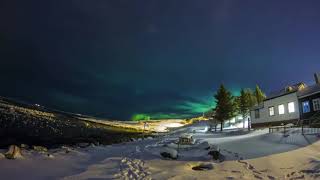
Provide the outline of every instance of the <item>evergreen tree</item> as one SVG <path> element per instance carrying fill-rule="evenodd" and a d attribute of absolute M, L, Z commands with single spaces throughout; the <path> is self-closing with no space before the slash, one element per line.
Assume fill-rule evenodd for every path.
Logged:
<path fill-rule="evenodd" d="M 258 85 L 256 85 L 255 94 L 256 100 L 258 104 L 262 103 L 263 101 L 266 97 L 266 96 L 262 91 Z"/>
<path fill-rule="evenodd" d="M 215 119 L 219 121 L 221 125 L 221 131 L 223 131 L 223 125 L 224 121 L 228 120 L 234 117 L 235 116 L 236 108 L 234 100 L 234 98 L 230 92 L 222 85 L 221 85 L 218 91 L 214 96 L 216 101 L 215 115 Z"/>
<path fill-rule="evenodd" d="M 243 118 L 243 124 L 245 127 L 245 118 L 249 116 L 251 107 L 254 105 L 252 101 L 252 95 L 249 90 L 247 90 L 241 89 L 240 95 L 238 99 L 238 104 L 239 108 L 238 109 L 239 115 L 240 113 Z"/>
<path fill-rule="evenodd" d="M 257 104 L 257 99 L 254 92 L 250 89 L 247 89 L 246 91 L 249 95 L 249 100 L 250 108 L 251 108 Z"/>

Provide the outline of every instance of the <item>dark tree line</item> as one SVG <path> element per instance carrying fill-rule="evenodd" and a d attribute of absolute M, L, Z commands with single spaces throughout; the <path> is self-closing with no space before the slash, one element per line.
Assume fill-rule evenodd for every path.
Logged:
<path fill-rule="evenodd" d="M 223 125 L 225 121 L 229 120 L 238 115 L 241 115 L 243 118 L 244 123 L 245 121 L 245 117 L 247 117 L 250 115 L 250 111 L 252 107 L 263 102 L 263 101 L 266 97 L 258 85 L 256 87 L 254 91 L 250 89 L 241 89 L 240 94 L 239 96 L 233 96 L 231 92 L 222 85 L 220 87 L 214 96 L 216 104 L 216 107 L 211 111 L 207 114 L 213 117 L 211 124 L 212 124 L 216 127 L 219 122 L 220 126 L 220 130 L 223 131 Z"/>

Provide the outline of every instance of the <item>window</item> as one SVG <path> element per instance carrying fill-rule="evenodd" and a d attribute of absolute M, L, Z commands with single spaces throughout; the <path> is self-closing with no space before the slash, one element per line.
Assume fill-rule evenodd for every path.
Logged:
<path fill-rule="evenodd" d="M 310 112 L 310 108 L 309 101 L 304 101 L 306 102 L 302 102 L 303 113 L 307 113 Z"/>
<path fill-rule="evenodd" d="M 290 113 L 294 113 L 295 111 L 295 109 L 294 102 L 290 102 L 289 104 L 288 102 L 288 112 Z"/>
<path fill-rule="evenodd" d="M 319 111 L 320 109 L 320 98 L 316 98 L 318 99 L 313 99 L 313 107 L 314 111 Z"/>
<path fill-rule="evenodd" d="M 275 114 L 273 105 L 272 107 L 269 107 L 269 116 L 274 116 Z"/>
<path fill-rule="evenodd" d="M 256 109 L 255 112 L 255 118 L 258 119 L 260 118 L 260 113 L 259 109 Z"/>
<path fill-rule="evenodd" d="M 285 109 L 283 104 L 282 104 L 278 106 L 279 115 L 281 115 L 285 113 Z"/>

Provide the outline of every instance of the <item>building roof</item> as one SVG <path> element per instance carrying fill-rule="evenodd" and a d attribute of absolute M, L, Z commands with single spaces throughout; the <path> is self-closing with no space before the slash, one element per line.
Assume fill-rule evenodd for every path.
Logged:
<path fill-rule="evenodd" d="M 302 90 L 297 92 L 298 98 L 303 98 L 301 97 L 309 96 L 316 93 L 320 93 L 320 84 L 315 84 L 311 86 L 309 86 L 307 87 Z"/>
<path fill-rule="evenodd" d="M 297 91 L 301 91 L 307 87 L 307 85 L 305 83 L 301 82 L 290 86 L 286 86 L 286 87 L 278 91 L 277 91 L 270 93 L 265 100 L 269 100 L 272 99 L 286 95 L 297 92 Z"/>

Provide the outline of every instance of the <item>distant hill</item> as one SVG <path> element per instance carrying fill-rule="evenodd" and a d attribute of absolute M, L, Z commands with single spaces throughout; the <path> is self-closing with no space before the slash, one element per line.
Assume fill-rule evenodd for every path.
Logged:
<path fill-rule="evenodd" d="M 112 126 L 112 124 L 106 124 L 99 122 L 95 122 L 93 117 L 50 109 L 39 105 L 26 103 L 13 100 L 8 98 L 0 97 L 0 146 L 7 146 L 11 144 L 16 144 L 23 143 L 33 145 L 41 145 L 52 146 L 60 144 L 73 144 L 81 142 L 87 142 L 107 144 L 115 143 L 127 140 L 131 137 L 138 137 L 142 135 L 141 131 L 134 129 Z"/>

